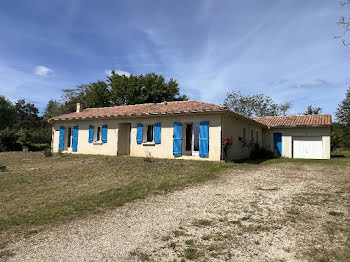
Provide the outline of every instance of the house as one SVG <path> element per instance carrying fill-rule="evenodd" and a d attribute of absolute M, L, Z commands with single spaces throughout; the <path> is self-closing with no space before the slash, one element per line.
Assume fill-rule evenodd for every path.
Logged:
<path fill-rule="evenodd" d="M 305 116 L 294 116 L 292 120 L 288 121 L 281 117 L 263 118 L 248 118 L 232 111 L 223 106 L 196 101 L 178 101 L 99 108 L 89 108 L 82 111 L 78 103 L 76 112 L 55 117 L 48 121 L 52 124 L 52 152 L 62 151 L 82 154 L 127 155 L 141 157 L 196 159 L 219 161 L 223 158 L 222 139 L 227 136 L 232 138 L 233 144 L 228 153 L 230 159 L 241 159 L 248 158 L 250 153 L 249 144 L 254 143 L 274 149 L 283 157 L 330 158 L 330 132 L 331 120 L 330 116 L 309 116 L 303 120 Z"/>
<path fill-rule="evenodd" d="M 297 116 L 285 116 L 255 117 L 254 120 L 267 126 L 263 133 L 263 144 L 268 147 L 276 151 L 277 155 L 282 157 L 293 158 L 324 159 L 329 159 L 331 150 L 330 144 L 331 122 L 332 124 L 331 115 L 299 115 Z"/>

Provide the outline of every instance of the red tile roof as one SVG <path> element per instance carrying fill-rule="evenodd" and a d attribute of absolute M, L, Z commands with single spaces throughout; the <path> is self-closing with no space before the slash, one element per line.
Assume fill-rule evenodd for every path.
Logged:
<path fill-rule="evenodd" d="M 296 116 L 282 116 L 260 117 L 253 117 L 254 120 L 263 124 L 267 126 L 274 127 L 288 127 L 309 126 L 330 126 L 332 123 L 331 115 L 298 115 Z"/>
<path fill-rule="evenodd" d="M 83 119 L 88 118 L 119 117 L 135 116 L 154 115 L 174 114 L 183 113 L 211 112 L 224 111 L 227 109 L 223 106 L 191 100 L 189 101 L 163 102 L 164 103 L 154 103 L 131 105 L 110 107 L 98 108 L 89 108 L 77 113 L 76 112 L 63 115 L 51 118 L 50 121 L 61 120 Z"/>

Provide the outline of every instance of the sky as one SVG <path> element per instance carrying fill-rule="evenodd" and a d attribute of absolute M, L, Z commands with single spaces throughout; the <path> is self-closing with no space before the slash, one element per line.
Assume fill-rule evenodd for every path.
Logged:
<path fill-rule="evenodd" d="M 164 75 L 167 80 L 173 78 L 178 81 L 181 94 L 186 94 L 190 99 L 222 104 L 227 92 L 236 90 L 248 95 L 264 93 L 279 103 L 291 102 L 293 106 L 289 113 L 297 114 L 305 111 L 308 105 L 323 107 L 323 113 L 333 114 L 350 84 L 350 46 L 346 47 L 335 36 L 341 34 L 341 27 L 336 24 L 340 16 L 350 16 L 350 5 L 342 7 L 337 0 L 251 0 L 243 1 L 233 0 L 155 1 L 129 0 L 125 1 L 109 0 L 100 1 L 66 0 L 34 1 L 2 0 L 0 4 L 0 94 L 13 101 L 23 98 L 37 106 L 42 112 L 49 99 L 59 100 L 63 89 L 99 80 L 106 80 L 106 76 L 112 69 L 122 74 L 144 74 L 152 72 Z"/>

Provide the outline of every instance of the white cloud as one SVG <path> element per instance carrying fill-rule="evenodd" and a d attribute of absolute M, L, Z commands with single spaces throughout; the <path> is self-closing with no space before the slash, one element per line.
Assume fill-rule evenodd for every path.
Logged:
<path fill-rule="evenodd" d="M 124 75 L 128 77 L 132 74 L 131 73 L 126 71 L 120 70 L 114 70 L 117 75 Z M 107 76 L 111 76 L 112 70 L 105 70 L 105 72 Z"/>
<path fill-rule="evenodd" d="M 40 66 L 36 66 L 34 72 L 37 75 L 44 77 L 46 77 L 52 74 L 53 72 L 53 70 L 47 67 L 39 65 Z"/>

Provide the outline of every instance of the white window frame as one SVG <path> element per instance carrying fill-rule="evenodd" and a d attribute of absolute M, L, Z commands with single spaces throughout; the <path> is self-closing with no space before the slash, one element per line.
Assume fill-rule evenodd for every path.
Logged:
<path fill-rule="evenodd" d="M 66 146 L 64 147 L 68 148 L 65 150 L 70 151 L 72 151 L 73 135 L 73 127 L 71 126 L 67 126 L 64 128 L 68 131 L 64 132 L 66 133 L 65 138 Z M 69 139 L 68 134 L 69 134 L 68 130 L 71 129 L 70 142 L 70 147 L 68 147 L 68 137 Z"/>
<path fill-rule="evenodd" d="M 95 125 L 94 127 L 94 131 L 93 142 L 97 144 L 102 143 L 102 125 Z M 100 136 L 98 139 L 97 134 L 98 128 L 100 128 Z"/>
<path fill-rule="evenodd" d="M 142 144 L 145 145 L 155 145 L 154 136 L 155 138 L 155 123 L 150 123 L 148 124 L 144 124 L 143 126 L 144 130 L 143 131 L 143 135 Z M 149 126 L 153 126 L 153 136 L 152 141 L 147 141 L 147 137 L 148 129 Z"/>

